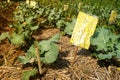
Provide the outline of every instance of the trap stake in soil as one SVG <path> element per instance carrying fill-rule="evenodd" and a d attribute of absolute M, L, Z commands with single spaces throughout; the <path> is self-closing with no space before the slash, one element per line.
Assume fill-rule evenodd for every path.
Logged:
<path fill-rule="evenodd" d="M 76 46 L 77 46 L 81 47 L 82 48 L 89 49 L 90 43 L 90 38 L 94 33 L 96 26 L 98 22 L 98 18 L 96 17 L 94 17 L 82 12 L 81 11 L 78 15 L 78 17 L 74 28 L 70 42 L 72 44 Z M 78 47 L 77 48 L 75 55 L 74 53 L 74 59 L 78 50 Z"/>

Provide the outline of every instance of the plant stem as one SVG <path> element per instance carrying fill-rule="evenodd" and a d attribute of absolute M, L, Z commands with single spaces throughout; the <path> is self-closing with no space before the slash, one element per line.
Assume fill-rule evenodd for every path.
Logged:
<path fill-rule="evenodd" d="M 36 46 L 35 49 L 36 52 L 35 53 L 37 58 L 38 66 L 39 74 L 42 74 L 42 70 L 41 65 L 42 67 L 41 62 L 38 51 L 38 46 Z"/>

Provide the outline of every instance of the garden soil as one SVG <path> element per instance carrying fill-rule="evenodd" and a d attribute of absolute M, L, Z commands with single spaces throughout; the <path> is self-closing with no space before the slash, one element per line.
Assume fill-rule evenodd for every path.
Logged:
<path fill-rule="evenodd" d="M 114 65 L 100 61 L 102 62 L 100 62 L 96 59 L 91 56 L 91 52 L 87 50 L 82 49 L 69 43 L 70 39 L 70 37 L 66 35 L 64 36 L 61 35 L 59 42 L 57 43 L 59 47 L 59 53 L 58 58 L 55 62 L 50 65 L 43 65 L 42 67 L 44 71 L 45 72 L 41 75 L 37 74 L 36 76 L 33 76 L 29 79 L 32 80 L 120 80 L 120 72 L 115 65 Z M 6 40 L 2 40 L 0 44 L 0 80 L 21 80 L 22 76 L 22 72 L 25 71 L 29 70 L 34 66 L 28 65 L 26 66 L 19 63 L 19 62 L 17 59 L 18 56 L 23 55 L 26 53 L 20 48 L 19 47 L 12 44 L 10 44 L 9 40 L 5 39 Z M 14 3 L 8 7 L 4 9 L 0 10 L 0 34 L 4 32 L 10 32 L 15 29 L 13 29 L 9 27 L 9 24 L 14 22 L 12 19 L 12 14 L 18 4 L 19 6 L 19 3 Z M 42 32 L 33 34 L 33 37 L 37 37 L 39 39 L 37 40 L 42 40 L 47 39 L 51 37 L 55 34 L 59 32 L 60 32 L 60 30 L 56 28 L 48 28 L 46 29 L 41 29 L 41 31 Z"/>

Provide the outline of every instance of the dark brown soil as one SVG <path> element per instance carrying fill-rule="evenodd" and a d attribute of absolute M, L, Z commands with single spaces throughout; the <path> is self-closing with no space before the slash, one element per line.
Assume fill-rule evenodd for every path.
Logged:
<path fill-rule="evenodd" d="M 13 22 L 12 17 L 13 12 L 16 8 L 17 5 L 19 5 L 19 3 L 13 3 L 13 4 L 4 9 L 0 10 L 0 35 L 2 32 L 11 31 L 12 30 L 9 26 L 9 24 Z"/>
<path fill-rule="evenodd" d="M 32 80 L 120 80 L 120 71 L 116 69 L 118 67 L 110 65 L 107 67 L 106 68 L 104 64 L 102 67 L 98 64 L 98 60 L 91 57 L 90 54 L 92 54 L 88 51 L 77 47 L 72 45 L 69 43 L 70 37 L 61 35 L 61 37 L 58 43 L 59 47 L 59 55 L 57 60 L 52 64 L 46 67 L 42 67 L 48 70 L 41 76 L 32 78 Z M 27 68 L 27 66 L 26 69 L 23 69 L 21 64 L 17 61 L 17 57 L 21 55 L 24 55 L 25 52 L 18 47 L 12 44 L 6 39 L 7 40 L 3 40 L 0 44 L 0 80 L 21 80 L 22 72 L 23 70 L 24 72 Z M 18 3 L 14 3 L 9 7 L 2 10 L 0 10 L 0 33 L 13 30 L 9 27 L 9 25 L 8 24 L 12 22 L 12 14 L 15 9 L 16 6 L 20 4 Z M 39 33 L 33 35 L 33 37 L 37 37 L 38 40 L 41 40 L 50 38 L 50 37 L 58 32 L 60 32 L 60 30 L 55 28 L 52 28 L 48 29 L 44 29 Z"/>

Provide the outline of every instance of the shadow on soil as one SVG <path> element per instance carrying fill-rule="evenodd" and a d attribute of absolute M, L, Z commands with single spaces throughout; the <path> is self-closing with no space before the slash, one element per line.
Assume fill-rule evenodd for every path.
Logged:
<path fill-rule="evenodd" d="M 70 64 L 70 62 L 62 57 L 66 57 L 67 56 L 69 52 L 67 51 L 63 52 L 60 52 L 59 56 L 58 54 L 58 58 L 53 64 L 52 63 L 50 67 L 53 69 L 63 69 L 69 66 Z"/>

